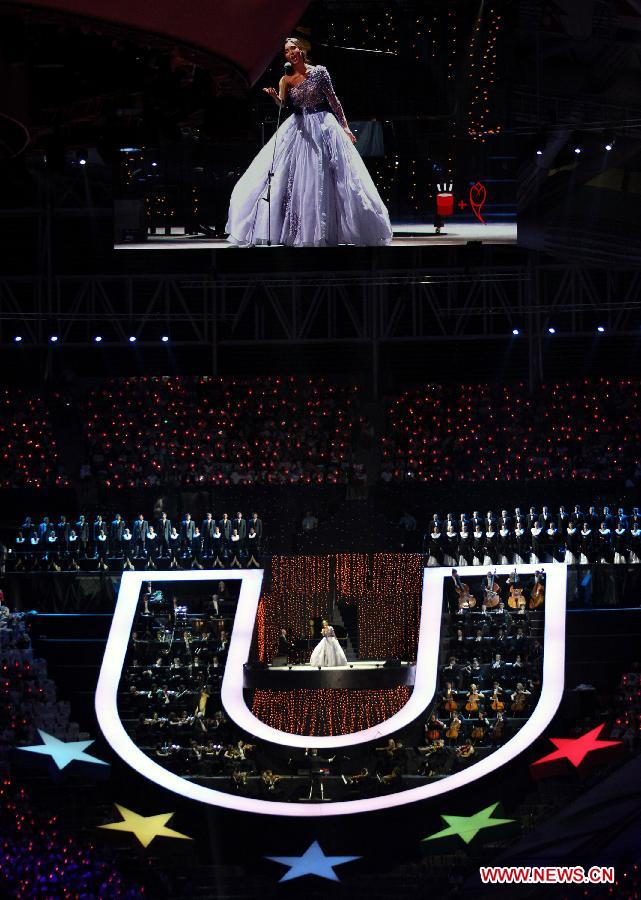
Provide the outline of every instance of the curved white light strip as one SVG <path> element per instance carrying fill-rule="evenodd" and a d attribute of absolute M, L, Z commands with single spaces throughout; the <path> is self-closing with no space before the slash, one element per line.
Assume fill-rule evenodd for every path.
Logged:
<path fill-rule="evenodd" d="M 530 718 L 514 737 L 496 751 L 468 768 L 437 782 L 393 794 L 361 800 L 303 804 L 259 800 L 226 793 L 188 781 L 164 768 L 142 752 L 129 737 L 120 720 L 117 707 L 117 691 L 139 595 L 141 583 L 149 580 L 148 573 L 124 573 L 96 692 L 96 712 L 101 729 L 111 746 L 126 763 L 151 781 L 190 799 L 237 810 L 263 814 L 302 817 L 345 815 L 390 808 L 430 798 L 467 785 L 499 768 L 527 749 L 551 721 L 561 700 L 564 681 L 566 591 L 567 567 L 563 564 L 517 567 L 520 574 L 532 574 L 536 568 L 546 571 L 545 621 L 543 673 L 541 697 Z M 239 608 L 250 602 L 257 606 L 263 574 L 257 569 L 191 573 L 154 573 L 154 580 L 201 580 L 242 578 Z M 448 568 L 425 569 L 421 618 L 422 633 L 428 609 L 442 603 L 444 578 L 451 574 Z M 480 567 L 465 567 L 458 570 L 462 578 L 481 574 Z M 276 731 L 280 743 L 289 746 L 302 746 L 292 742 L 292 736 Z M 509 575 L 513 566 L 500 566 L 495 568 L 498 575 Z M 244 621 L 239 634 L 242 643 L 246 638 Z M 313 738 L 313 746 L 321 746 L 319 738 Z M 351 735 L 341 738 L 343 747 Z M 232 634 L 228 662 L 234 641 Z M 440 627 L 435 627 L 434 631 L 438 638 Z M 235 656 L 234 669 L 239 661 Z"/>
<path fill-rule="evenodd" d="M 252 593 L 241 591 L 235 618 L 221 690 L 221 699 L 226 712 L 235 723 L 254 736 L 266 741 L 289 747 L 306 748 L 334 748 L 360 744 L 389 735 L 415 720 L 431 702 L 436 685 L 440 631 L 442 591 L 429 591 L 427 595 L 424 587 L 422 604 L 414 688 L 408 701 L 399 712 L 375 726 L 345 735 L 319 737 L 286 733 L 272 727 L 257 718 L 246 705 L 243 692 L 243 664 L 248 660 L 259 598 Z M 295 675 L 291 682 L 295 687 Z"/>

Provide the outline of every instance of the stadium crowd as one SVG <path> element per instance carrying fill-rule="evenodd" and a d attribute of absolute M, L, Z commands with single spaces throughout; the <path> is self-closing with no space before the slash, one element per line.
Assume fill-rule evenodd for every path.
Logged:
<path fill-rule="evenodd" d="M 542 384 L 532 395 L 521 382 L 497 386 L 486 384 L 426 385 L 419 389 L 406 392 L 389 403 L 387 429 L 384 437 L 381 477 L 384 482 L 422 481 L 433 482 L 461 481 L 465 482 L 506 481 L 524 482 L 536 480 L 566 479 L 625 483 L 627 487 L 635 487 L 641 480 L 641 384 L 638 379 L 597 378 Z"/>
<path fill-rule="evenodd" d="M 45 399 L 22 388 L 13 386 L 0 388 L 0 444 L 3 464 L 0 473 L 0 488 L 41 488 L 47 486 L 65 487 L 70 484 L 56 445 L 49 406 Z"/>
<path fill-rule="evenodd" d="M 368 424 L 358 410 L 358 388 L 354 385 L 342 387 L 321 378 L 307 379 L 291 376 L 254 379 L 234 379 L 214 377 L 149 377 L 110 379 L 88 394 L 85 429 L 87 459 L 84 474 L 96 476 L 100 484 L 112 487 L 232 485 L 244 484 L 347 483 L 353 460 L 353 446 Z"/>
<path fill-rule="evenodd" d="M 376 448 L 374 427 L 361 410 L 363 404 L 358 385 L 292 376 L 240 379 L 217 377 L 150 377 L 111 378 L 94 385 L 70 405 L 82 426 L 83 445 L 79 481 L 105 488 L 186 488 L 249 484 L 352 484 L 365 481 L 365 467 L 359 451 Z M 614 483 L 633 490 L 641 480 L 641 381 L 634 379 L 595 378 L 540 385 L 532 395 L 520 381 L 498 386 L 487 384 L 428 384 L 389 401 L 386 424 L 382 431 L 381 483 L 416 482 L 515 482 L 575 480 Z M 71 484 L 56 439 L 52 410 L 62 397 L 56 393 L 46 400 L 21 388 L 5 387 L 0 395 L 3 414 L 0 429 L 5 463 L 0 487 L 63 487 Z"/>

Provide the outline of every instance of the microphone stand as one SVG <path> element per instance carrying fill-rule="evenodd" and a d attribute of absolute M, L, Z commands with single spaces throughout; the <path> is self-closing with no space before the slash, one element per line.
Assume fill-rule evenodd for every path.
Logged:
<path fill-rule="evenodd" d="M 279 97 L 276 131 L 272 158 L 267 178 L 268 182 L 266 197 L 261 198 L 268 203 L 268 237 L 267 246 L 272 246 L 271 237 L 271 198 L 272 180 L 274 176 L 274 167 L 278 136 L 278 132 L 280 125 L 282 110 L 284 103 Z M 287 64 L 286 63 L 285 71 L 288 75 Z"/>

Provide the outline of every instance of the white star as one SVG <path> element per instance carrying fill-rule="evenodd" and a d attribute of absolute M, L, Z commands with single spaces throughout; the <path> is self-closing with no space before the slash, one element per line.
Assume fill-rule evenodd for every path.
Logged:
<path fill-rule="evenodd" d="M 288 866 L 289 870 L 279 881 L 283 882 L 307 875 L 313 875 L 330 880 L 341 881 L 333 870 L 333 867 L 362 858 L 358 856 L 339 856 L 335 857 L 325 856 L 318 842 L 314 841 L 301 857 L 265 857 L 265 858 Z"/>
<path fill-rule="evenodd" d="M 94 740 L 65 742 L 38 729 L 38 732 L 44 744 L 28 746 L 17 748 L 24 751 L 46 755 L 50 755 L 60 771 L 73 761 L 78 761 L 102 765 L 109 764 L 84 752 L 88 746 L 92 744 Z"/>

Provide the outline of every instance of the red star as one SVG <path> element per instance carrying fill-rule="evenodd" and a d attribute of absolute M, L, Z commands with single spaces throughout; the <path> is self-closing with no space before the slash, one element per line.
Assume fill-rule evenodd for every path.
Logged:
<path fill-rule="evenodd" d="M 604 724 L 602 724 L 576 739 L 566 738 L 550 738 L 551 742 L 556 746 L 556 750 L 531 764 L 532 768 L 564 759 L 568 760 L 575 768 L 579 768 L 588 754 L 594 751 L 598 751 L 607 747 L 622 746 L 622 741 L 599 740 L 598 736 L 604 728 Z"/>
<path fill-rule="evenodd" d="M 462 210 L 467 207 L 467 203 L 465 201 L 461 200 L 460 200 L 458 204 L 457 204 L 460 210 L 461 209 Z"/>

